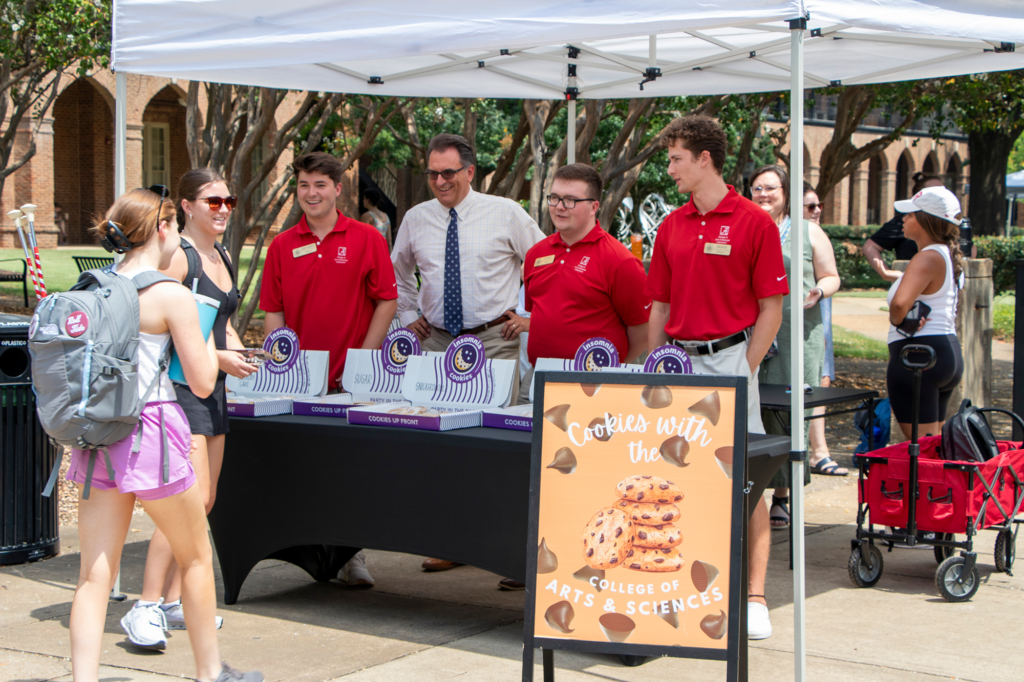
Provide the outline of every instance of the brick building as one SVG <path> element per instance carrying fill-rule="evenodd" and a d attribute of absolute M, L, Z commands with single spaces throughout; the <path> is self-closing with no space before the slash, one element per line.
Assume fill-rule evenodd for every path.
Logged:
<path fill-rule="evenodd" d="M 5 218 L 7 212 L 28 202 L 37 205 L 36 231 L 40 248 L 52 248 L 60 242 L 71 244 L 94 244 L 87 231 L 92 221 L 103 214 L 114 200 L 114 116 L 115 76 L 110 70 L 97 70 L 86 77 L 63 79 L 58 97 L 35 134 L 37 152 L 31 160 L 8 179 L 0 197 L 0 247 L 11 248 L 19 245 L 14 225 Z M 186 100 L 188 81 L 128 74 L 127 83 L 126 188 L 163 184 L 174 190 L 180 176 L 190 168 L 186 139 Z M 345 178 L 345 190 L 338 207 L 348 215 L 357 215 L 358 189 L 355 170 Z M 30 142 L 32 121 L 22 120 L 13 158 Z M 291 95 L 277 111 L 277 121 L 285 121 L 293 115 L 301 99 Z M 292 162 L 292 151 L 286 148 L 266 183 L 270 183 Z M 282 210 L 273 229 L 279 229 L 291 206 L 290 201 Z M 206 112 L 205 94 L 201 89 L 199 112 Z M 58 222 L 66 234 L 59 235 Z"/>

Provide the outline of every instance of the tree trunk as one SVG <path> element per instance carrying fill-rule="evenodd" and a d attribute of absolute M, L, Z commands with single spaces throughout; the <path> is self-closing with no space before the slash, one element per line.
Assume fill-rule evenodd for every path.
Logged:
<path fill-rule="evenodd" d="M 1016 126 L 1008 133 L 994 131 L 969 133 L 970 176 L 969 213 L 973 233 L 979 235 L 1002 235 L 1005 229 L 1007 205 L 1006 201 L 1005 180 L 1008 159 L 1016 140 L 1024 129 L 1024 126 Z"/>

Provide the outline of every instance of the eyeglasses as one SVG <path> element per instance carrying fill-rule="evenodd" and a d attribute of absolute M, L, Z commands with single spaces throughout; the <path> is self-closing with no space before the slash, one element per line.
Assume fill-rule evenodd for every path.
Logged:
<path fill-rule="evenodd" d="M 825 204 L 820 202 L 818 203 L 809 203 L 804 205 L 805 208 L 810 211 L 813 212 L 824 209 Z"/>
<path fill-rule="evenodd" d="M 238 198 L 234 196 L 221 197 L 217 196 L 212 196 L 210 197 L 200 197 L 195 200 L 199 201 L 203 201 L 207 202 L 211 210 L 215 211 L 220 209 L 222 205 L 226 205 L 229 211 L 237 207 Z"/>
<path fill-rule="evenodd" d="M 768 186 L 757 186 L 752 188 L 752 193 L 757 194 L 773 194 L 782 188 L 780 186 L 776 186 L 772 187 Z"/>
<path fill-rule="evenodd" d="M 548 206 L 555 207 L 560 203 L 567 209 L 572 210 L 578 203 L 582 202 L 599 201 L 596 199 L 579 199 L 563 197 L 559 197 L 554 195 L 548 195 L 546 198 Z"/>
<path fill-rule="evenodd" d="M 448 169 L 441 171 L 427 170 L 425 173 L 430 181 L 436 182 L 439 176 L 443 177 L 446 180 L 450 180 L 459 172 L 466 169 L 468 166 L 464 166 L 457 169 Z"/>

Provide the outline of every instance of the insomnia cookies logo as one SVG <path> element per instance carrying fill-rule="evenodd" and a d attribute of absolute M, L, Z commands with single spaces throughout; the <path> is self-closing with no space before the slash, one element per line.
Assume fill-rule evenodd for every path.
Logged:
<path fill-rule="evenodd" d="M 573 368 L 576 371 L 597 371 L 605 367 L 619 367 L 619 356 L 614 344 L 604 337 L 596 337 L 588 340 L 581 345 L 575 356 Z"/>
<path fill-rule="evenodd" d="M 296 363 L 300 353 L 298 338 L 294 331 L 286 327 L 282 327 L 273 331 L 265 340 L 263 347 L 271 356 L 270 360 L 264 364 L 263 369 L 275 374 L 283 374 L 289 371 Z"/>
<path fill-rule="evenodd" d="M 401 328 L 393 331 L 386 336 L 381 347 L 384 368 L 389 374 L 401 375 L 405 373 L 409 357 L 420 354 L 420 344 L 418 339 L 412 331 L 406 328 Z"/>
<path fill-rule="evenodd" d="M 688 354 L 677 346 L 669 345 L 663 345 L 654 350 L 648 357 L 644 365 L 644 372 L 651 373 L 692 374 L 693 370 L 692 362 Z"/>
<path fill-rule="evenodd" d="M 483 344 L 477 336 L 467 334 L 456 338 L 446 351 L 444 359 L 444 368 L 447 378 L 451 381 L 459 383 L 469 382 L 476 378 L 480 373 L 485 361 L 485 353 Z"/>

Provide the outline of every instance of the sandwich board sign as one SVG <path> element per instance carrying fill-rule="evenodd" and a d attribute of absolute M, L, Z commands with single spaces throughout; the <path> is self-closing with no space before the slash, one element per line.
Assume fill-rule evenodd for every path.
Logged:
<path fill-rule="evenodd" d="M 534 648 L 545 649 L 545 680 L 553 649 L 611 653 L 623 656 L 668 656 L 726 661 L 727 680 L 739 680 L 742 617 L 739 608 L 745 608 L 744 572 L 741 567 L 745 473 L 747 384 L 744 378 L 705 375 L 562 372 L 538 372 L 533 434 L 523 679 L 532 681 Z"/>

